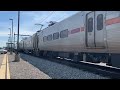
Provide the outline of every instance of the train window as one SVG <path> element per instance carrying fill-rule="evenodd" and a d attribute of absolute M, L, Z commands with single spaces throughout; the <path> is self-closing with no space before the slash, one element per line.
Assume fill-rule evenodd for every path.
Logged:
<path fill-rule="evenodd" d="M 43 38 L 43 42 L 46 42 L 47 40 L 47 36 L 44 36 Z"/>
<path fill-rule="evenodd" d="M 88 21 L 88 32 L 92 32 L 93 30 L 93 18 L 89 18 Z"/>
<path fill-rule="evenodd" d="M 61 31 L 60 34 L 60 38 L 63 38 L 68 37 L 68 29 Z"/>
<path fill-rule="evenodd" d="M 58 39 L 59 39 L 59 32 L 57 32 L 53 34 L 53 40 Z"/>
<path fill-rule="evenodd" d="M 102 30 L 103 28 L 103 14 L 99 14 L 97 17 L 97 30 Z"/>
<path fill-rule="evenodd" d="M 47 36 L 47 40 L 50 41 L 52 40 L 52 34 Z"/>

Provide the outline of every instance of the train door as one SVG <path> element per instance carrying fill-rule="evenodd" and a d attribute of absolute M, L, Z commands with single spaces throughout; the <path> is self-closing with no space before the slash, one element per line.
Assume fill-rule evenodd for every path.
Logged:
<path fill-rule="evenodd" d="M 33 34 L 33 49 L 35 49 L 35 36 Z"/>
<path fill-rule="evenodd" d="M 86 38 L 87 44 L 86 42 L 87 47 L 95 47 L 95 39 L 94 41 L 95 37 L 95 32 L 94 34 L 95 30 L 94 23 L 95 19 L 94 21 L 95 17 L 94 19 L 95 15 L 95 13 L 93 12 L 91 12 L 87 14 L 86 19 Z"/>
<path fill-rule="evenodd" d="M 34 42 L 33 40 L 34 44 L 34 49 L 38 49 L 38 37 L 37 32 L 34 37 Z"/>
<path fill-rule="evenodd" d="M 105 18 L 104 20 L 105 15 L 105 11 L 99 11 L 95 12 L 95 41 L 96 47 L 99 47 L 104 48 L 105 47 L 104 38 L 105 24 L 104 25 L 105 20 L 104 22 Z"/>
<path fill-rule="evenodd" d="M 34 34 L 33 37 L 33 49 L 36 49 L 36 34 Z"/>
<path fill-rule="evenodd" d="M 23 51 L 24 49 L 24 40 L 23 42 Z"/>
<path fill-rule="evenodd" d="M 104 20 L 105 15 L 105 11 L 97 11 L 95 12 L 91 12 L 87 14 L 86 25 L 86 30 L 87 28 L 86 32 L 86 36 L 87 40 L 85 41 L 87 41 L 86 46 L 89 47 L 97 47 L 95 48 L 99 47 L 100 48 L 104 48 L 105 46 L 104 39 L 104 35 L 105 27 L 104 22 L 105 18 Z"/>

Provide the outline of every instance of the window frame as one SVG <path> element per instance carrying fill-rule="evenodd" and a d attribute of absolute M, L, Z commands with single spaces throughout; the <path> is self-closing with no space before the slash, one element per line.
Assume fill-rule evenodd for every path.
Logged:
<path fill-rule="evenodd" d="M 48 35 L 47 37 L 47 41 L 51 41 L 52 39 L 52 34 Z M 49 36 L 51 37 L 49 40 Z"/>
<path fill-rule="evenodd" d="M 94 28 L 93 28 L 93 25 L 94 23 L 93 23 L 93 20 L 94 20 L 93 17 L 88 18 L 88 20 L 87 20 L 87 28 L 89 29 L 87 30 L 88 32 L 92 32 Z M 91 22 L 89 22 L 91 18 L 92 19 L 92 24 L 88 24 L 91 23 Z M 92 27 L 91 26 L 92 26 Z M 91 28 L 91 29 L 90 28 Z"/>
<path fill-rule="evenodd" d="M 43 38 L 43 42 L 46 42 L 47 40 L 47 36 L 44 36 Z"/>
<path fill-rule="evenodd" d="M 60 38 L 64 38 L 68 37 L 68 29 L 64 29 L 66 30 L 62 30 L 60 33 Z M 62 33 L 66 31 L 67 33 L 66 37 L 65 34 Z M 63 35 L 64 35 L 64 36 L 63 37 Z"/>
<path fill-rule="evenodd" d="M 97 30 L 99 31 L 103 29 L 104 25 L 104 18 L 103 14 L 99 14 L 97 16 Z M 102 16 L 99 20 L 99 15 L 100 17 L 102 15 Z"/>
<path fill-rule="evenodd" d="M 60 37 L 59 32 L 55 32 L 57 33 L 53 33 L 53 40 L 59 39 L 59 35 Z M 55 34 L 57 34 L 57 38 L 55 38 Z"/>

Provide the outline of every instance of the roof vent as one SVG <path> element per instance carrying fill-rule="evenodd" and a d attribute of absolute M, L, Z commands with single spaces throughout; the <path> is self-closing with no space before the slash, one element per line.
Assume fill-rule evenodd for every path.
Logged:
<path fill-rule="evenodd" d="M 50 21 L 48 26 L 50 27 L 51 26 L 57 23 L 56 21 Z"/>

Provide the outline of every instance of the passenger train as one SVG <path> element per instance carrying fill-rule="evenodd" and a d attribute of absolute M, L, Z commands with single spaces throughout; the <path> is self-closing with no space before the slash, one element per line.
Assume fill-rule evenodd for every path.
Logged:
<path fill-rule="evenodd" d="M 76 62 L 82 61 L 96 63 L 104 62 L 105 63 L 108 65 L 116 67 L 120 67 L 120 11 L 81 11 L 59 22 L 55 23 L 55 24 L 44 29 L 36 32 L 36 33 L 29 37 L 20 41 L 19 46 L 20 46 L 19 50 L 26 53 L 32 54 L 38 56 L 43 56 L 51 58 L 60 57 L 64 58 L 68 58 Z"/>

